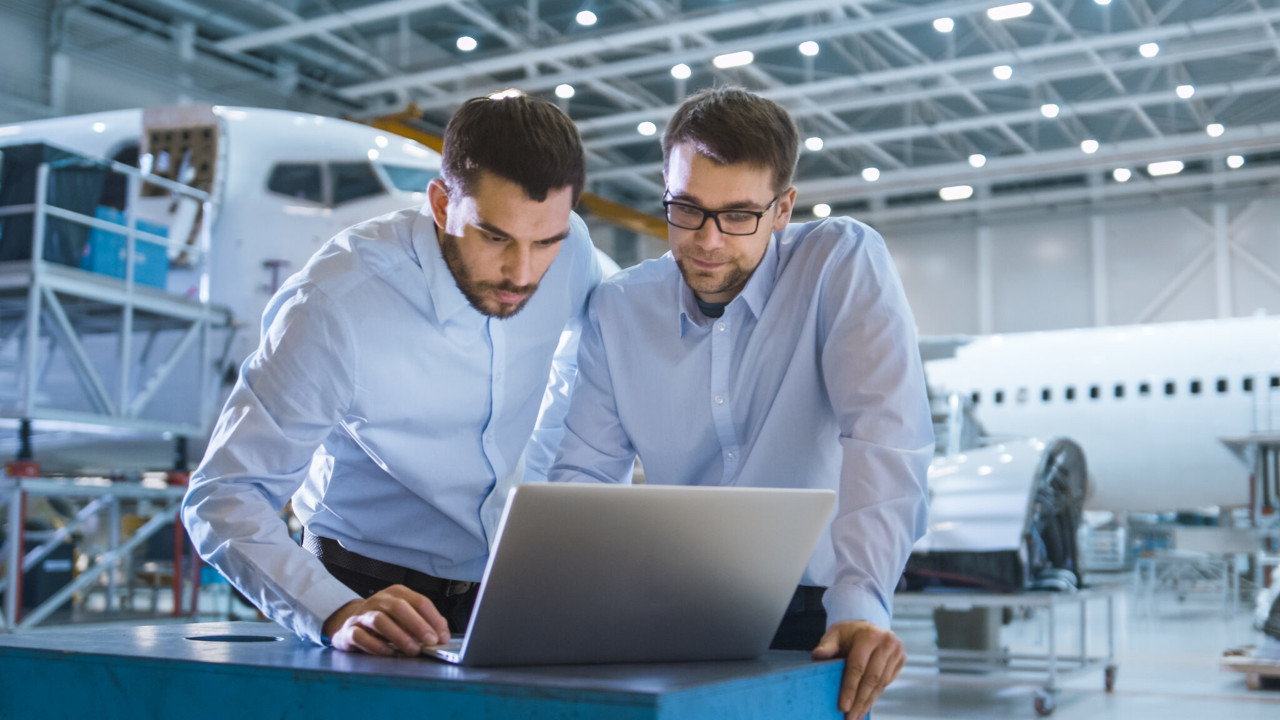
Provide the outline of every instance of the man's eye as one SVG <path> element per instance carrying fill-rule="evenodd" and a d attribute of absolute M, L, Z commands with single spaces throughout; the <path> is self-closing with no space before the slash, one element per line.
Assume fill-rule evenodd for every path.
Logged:
<path fill-rule="evenodd" d="M 755 217 L 749 213 L 741 212 L 728 212 L 721 214 L 721 218 L 732 223 L 739 223 L 748 222 Z"/>

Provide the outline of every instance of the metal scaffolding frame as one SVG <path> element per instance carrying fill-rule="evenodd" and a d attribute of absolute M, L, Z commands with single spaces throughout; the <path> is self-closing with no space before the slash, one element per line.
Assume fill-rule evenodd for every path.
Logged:
<path fill-rule="evenodd" d="M 215 369 L 224 363 L 234 331 L 229 310 L 200 297 L 188 298 L 136 283 L 137 242 L 147 241 L 187 253 L 193 268 L 199 268 L 199 287 L 207 288 L 207 270 L 202 269 L 209 246 L 207 221 L 198 229 L 194 245 L 138 229 L 137 204 L 144 183 L 202 204 L 204 219 L 211 216 L 208 193 L 115 162 L 77 157 L 76 164 L 101 166 L 127 177 L 127 200 L 123 225 L 51 205 L 48 196 L 51 164 L 45 161 L 37 168 L 34 203 L 0 207 L 0 217 L 33 216 L 30 259 L 0 263 L 0 317 L 15 329 L 0 340 L 0 349 L 11 343 L 17 344 L 18 367 L 14 369 L 22 390 L 15 402 L 0 405 L 0 416 L 28 422 L 45 420 L 81 423 L 187 437 L 207 432 L 221 376 Z M 120 279 L 44 260 L 46 228 L 51 217 L 124 237 L 124 277 Z M 191 373 L 198 389 L 196 406 L 180 419 L 155 419 L 146 412 L 171 377 L 180 370 Z M 57 351 L 63 352 L 91 409 L 69 409 L 65 398 L 46 397 L 41 384 Z M 103 378 L 86 347 L 87 338 L 115 338 L 115 378 Z M 154 363 L 150 355 L 157 338 L 164 333 L 179 335 L 164 358 Z M 135 333 L 147 333 L 146 342 L 135 359 Z"/>

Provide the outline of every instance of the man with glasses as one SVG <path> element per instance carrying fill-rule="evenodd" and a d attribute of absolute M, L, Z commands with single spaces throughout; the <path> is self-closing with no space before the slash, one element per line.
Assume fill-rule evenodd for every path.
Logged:
<path fill-rule="evenodd" d="M 847 657 L 838 708 L 860 718 L 901 669 L 905 658 L 901 643 L 889 630 L 894 588 L 927 519 L 925 475 L 933 450 L 932 425 L 912 315 L 884 241 L 874 230 L 848 217 L 788 225 L 797 193 L 791 185 L 800 140 L 792 119 L 779 105 L 735 87 L 698 92 L 676 112 L 663 138 L 666 213 L 671 253 L 617 274 L 593 293 L 579 351 L 579 373 L 551 481 L 629 482 L 635 457 L 641 458 L 647 483 L 828 488 L 838 491 L 839 506 L 810 563 L 774 642 L 774 648 L 812 649 L 816 658 Z"/>

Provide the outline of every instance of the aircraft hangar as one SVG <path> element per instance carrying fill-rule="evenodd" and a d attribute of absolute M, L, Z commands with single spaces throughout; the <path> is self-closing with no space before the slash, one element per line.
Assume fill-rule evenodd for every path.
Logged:
<path fill-rule="evenodd" d="M 518 528 L 502 483 L 543 480 L 561 448 L 537 446 L 546 427 L 558 443 L 564 409 L 584 386 L 608 386 L 611 415 L 637 465 L 619 482 L 738 486 L 754 460 L 751 442 L 780 443 L 796 455 L 771 468 L 812 467 L 801 439 L 808 415 L 833 412 L 834 398 L 754 435 L 750 413 L 788 405 L 758 376 L 724 378 L 716 353 L 797 353 L 778 341 L 714 346 L 754 286 L 704 293 L 677 252 L 679 238 L 712 236 L 787 208 L 792 228 L 837 226 L 883 241 L 891 272 L 873 273 L 911 359 L 853 348 L 806 371 L 825 392 L 852 374 L 858 412 L 910 413 L 860 383 L 890 367 L 913 384 L 931 416 L 933 459 L 915 473 L 928 520 L 901 519 L 914 550 L 892 555 L 895 521 L 844 510 L 865 502 L 839 457 L 825 465 L 834 479 L 777 478 L 780 486 L 839 489 L 840 509 L 817 544 L 834 542 L 844 580 L 810 582 L 818 590 L 864 575 L 864 557 L 889 558 L 893 578 L 879 602 L 905 664 L 870 707 L 876 717 L 1273 717 L 1280 710 L 1280 0 L 6 0 L 0 4 L 0 717 L 345 716 L 358 707 L 406 709 L 433 717 L 834 717 L 845 665 L 767 646 L 779 617 L 803 598 L 789 581 L 755 581 L 782 562 L 736 552 L 774 526 L 744 511 L 707 514 L 686 530 L 699 546 L 649 565 L 607 563 L 631 588 L 598 644 L 639 650 L 654 634 L 643 623 L 680 624 L 674 651 L 497 662 L 484 670 L 426 659 L 369 657 L 297 618 L 308 575 L 348 556 L 437 581 L 450 594 L 458 582 L 480 597 L 495 573 L 503 522 Z M 227 548 L 192 512 L 194 489 L 218 480 L 200 464 L 220 448 L 231 448 L 236 474 L 277 447 L 263 436 L 236 446 L 237 418 L 274 410 L 261 403 L 239 406 L 253 374 L 308 329 L 273 329 L 344 228 L 416 206 L 432 217 L 428 183 L 442 186 L 445 127 L 469 98 L 543 98 L 571 120 L 581 138 L 586 170 L 575 205 L 611 288 L 669 262 L 681 304 L 680 338 L 707 330 L 707 428 L 696 427 L 704 404 L 673 392 L 674 411 L 651 424 L 729 451 L 716 454 L 714 483 L 679 474 L 689 459 L 653 456 L 625 418 L 623 383 L 576 383 L 559 359 L 606 356 L 607 318 L 557 319 L 545 343 L 524 347 L 518 332 L 487 329 L 539 308 L 514 284 L 470 285 L 446 250 L 439 267 L 483 324 L 482 360 L 492 364 L 470 375 L 451 360 L 434 381 L 395 361 L 400 345 L 380 354 L 398 388 L 472 400 L 447 403 L 445 419 L 412 419 L 417 396 L 406 391 L 394 413 L 420 444 L 410 468 L 383 459 L 371 416 L 326 417 L 334 428 L 280 474 L 238 531 L 255 539 L 276 534 L 271 561 L 223 561 Z M 703 206 L 696 195 L 674 192 L 662 141 L 683 103 L 700 90 L 740 87 L 785 109 L 797 129 L 793 200 Z M 389 545 L 419 543 L 467 491 L 481 498 L 462 509 L 481 548 L 477 566 L 458 575 L 415 563 L 412 551 L 379 558 L 379 535 L 410 528 Z M 330 479 L 355 455 L 400 492 L 418 481 L 419 517 L 374 491 L 329 504 Z M 879 315 L 833 315 L 827 273 L 774 293 L 815 293 L 811 312 L 769 321 L 853 326 L 870 347 Z M 520 431 L 499 428 L 502 403 L 517 394 L 498 366 L 512 358 L 549 363 L 536 372 Z M 763 634 L 748 658 L 690 654 L 693 638 Z M 302 362 L 295 398 L 328 391 L 353 366 Z M 668 338 L 639 322 L 622 335 L 635 357 L 669 362 Z M 688 570 L 720 538 L 745 538 L 720 552 L 723 573 Z M 503 606 L 561 612 L 552 587 Z M 759 569 L 736 596 L 705 577 Z M 585 584 L 572 600 L 599 611 L 606 590 Z M 524 298 L 513 310 L 489 310 L 477 293 Z M 475 485 L 436 500 L 445 473 Z M 491 241 L 520 244 L 490 224 L 466 225 Z M 776 227 L 762 262 L 797 238 Z M 831 448 L 859 443 L 858 431 L 832 429 Z M 636 372 L 685 381 L 688 365 Z M 906 474 L 908 466 L 874 465 L 867 474 Z"/>

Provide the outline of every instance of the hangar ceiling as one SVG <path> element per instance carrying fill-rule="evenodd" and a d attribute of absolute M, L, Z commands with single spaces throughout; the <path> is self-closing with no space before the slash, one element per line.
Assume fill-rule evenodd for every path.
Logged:
<path fill-rule="evenodd" d="M 662 190 L 660 138 L 666 120 L 684 95 L 707 85 L 733 83 L 751 88 L 789 107 L 806 138 L 797 180 L 804 212 L 820 201 L 841 212 L 889 219 L 1043 205 L 1186 194 L 1274 195 L 1280 176 L 1280 0 L 1034 0 L 1030 2 L 869 0 L 524 0 L 83 0 L 57 3 L 59 23 L 81 17 L 124 34 L 165 38 L 201 60 L 234 64 L 271 80 L 283 106 L 301 107 L 317 99 L 356 119 L 397 112 L 412 103 L 421 110 L 420 128 L 438 133 L 454 108 L 465 98 L 510 88 L 555 99 L 579 123 L 589 152 L 591 190 L 613 199 L 650 210 Z M 939 190 L 953 186 L 972 187 L 972 198 L 944 202 Z M 1156 177 L 1149 163 L 1179 160 L 1182 172 Z M 726 54 L 752 52 L 750 64 L 722 68 Z M 84 29 L 65 42 L 94 43 Z"/>

